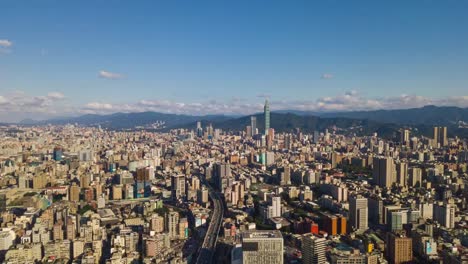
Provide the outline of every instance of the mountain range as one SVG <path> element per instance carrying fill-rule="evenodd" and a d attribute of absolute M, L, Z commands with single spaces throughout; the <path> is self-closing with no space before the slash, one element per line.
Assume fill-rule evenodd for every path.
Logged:
<path fill-rule="evenodd" d="M 334 127 L 338 129 L 352 130 L 359 133 L 368 134 L 374 132 L 389 136 L 402 126 L 414 127 L 417 133 L 428 134 L 435 125 L 449 126 L 449 135 L 455 136 L 468 137 L 468 128 L 462 128 L 468 121 L 468 108 L 429 106 L 419 108 L 391 110 L 359 111 L 324 113 L 289 110 L 276 111 L 271 113 L 271 127 L 280 132 L 291 131 L 298 128 L 305 132 L 311 132 L 315 130 L 323 131 L 324 129 Z M 244 130 L 246 126 L 250 124 L 250 116 L 237 117 L 224 115 L 208 115 L 202 116 L 184 115 L 150 112 L 142 112 L 138 113 L 118 113 L 106 115 L 99 115 L 91 114 L 70 118 L 58 118 L 42 121 L 24 120 L 19 124 L 26 125 L 36 125 L 53 124 L 57 125 L 70 124 L 76 124 L 84 126 L 95 126 L 99 125 L 104 128 L 115 129 L 130 129 L 149 125 L 159 121 L 165 123 L 164 129 L 183 128 L 196 128 L 196 121 L 201 121 L 203 125 L 211 124 L 216 128 L 232 131 Z M 254 114 L 257 118 L 257 125 L 259 131 L 263 131 L 264 118 L 263 113 Z"/>

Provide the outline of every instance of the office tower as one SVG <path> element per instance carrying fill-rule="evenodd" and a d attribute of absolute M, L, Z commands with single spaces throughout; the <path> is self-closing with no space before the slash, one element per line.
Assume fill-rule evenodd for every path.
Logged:
<path fill-rule="evenodd" d="M 264 111 L 265 127 L 265 135 L 268 135 L 268 133 L 270 126 L 270 113 L 269 104 L 268 100 L 265 100 Z"/>
<path fill-rule="evenodd" d="M 66 238 L 69 240 L 73 241 L 76 237 L 76 217 L 74 216 L 69 216 L 67 217 L 66 226 Z"/>
<path fill-rule="evenodd" d="M 446 146 L 448 145 L 447 134 L 447 127 L 434 127 L 433 130 L 433 147 L 437 148 L 440 144 L 441 147 Z"/>
<path fill-rule="evenodd" d="M 218 163 L 214 165 L 213 170 L 213 175 L 215 183 L 216 188 L 218 188 L 218 190 L 223 191 L 228 185 L 228 179 L 231 178 L 231 169 L 230 164 L 222 163 Z"/>
<path fill-rule="evenodd" d="M 390 264 L 397 264 L 408 263 L 413 261 L 412 239 L 410 237 L 406 237 L 406 235 L 403 231 L 398 233 L 388 233 L 387 243 L 388 251 L 387 256 Z"/>
<path fill-rule="evenodd" d="M 317 144 L 318 143 L 319 143 L 320 138 L 320 134 L 319 131 L 314 131 L 313 136 L 313 143 Z"/>
<path fill-rule="evenodd" d="M 289 133 L 284 136 L 284 149 L 291 150 L 292 148 L 293 136 Z"/>
<path fill-rule="evenodd" d="M 329 235 L 334 236 L 338 234 L 338 219 L 336 216 L 328 214 L 324 214 L 324 215 L 321 220 L 322 220 L 323 230 L 327 232 L 328 234 Z"/>
<path fill-rule="evenodd" d="M 409 169 L 409 185 L 413 187 L 417 186 L 417 185 L 421 186 L 422 182 L 422 170 L 421 168 L 413 167 Z"/>
<path fill-rule="evenodd" d="M 368 228 L 368 199 L 360 195 L 356 195 L 358 196 L 353 196 L 350 198 L 349 205 L 349 220 L 351 228 L 357 231 L 366 231 Z"/>
<path fill-rule="evenodd" d="M 399 131 L 400 137 L 400 143 L 403 145 L 408 145 L 410 141 L 410 130 L 406 129 L 403 129 Z"/>
<path fill-rule="evenodd" d="M 141 198 L 150 196 L 151 190 L 151 179 L 154 178 L 154 169 L 150 167 L 138 167 L 140 168 L 136 168 L 136 178 L 135 176 L 136 181 L 133 192 L 135 197 L 137 198 Z"/>
<path fill-rule="evenodd" d="M 256 116 L 251 116 L 251 130 L 252 136 L 256 134 L 257 134 L 257 121 Z"/>
<path fill-rule="evenodd" d="M 197 133 L 197 137 L 202 137 L 203 135 L 203 131 L 202 126 L 200 121 L 197 121 L 197 125 L 196 129 Z"/>
<path fill-rule="evenodd" d="M 61 161 L 62 159 L 63 153 L 63 149 L 60 147 L 55 147 L 53 151 L 53 159 L 56 161 Z"/>
<path fill-rule="evenodd" d="M 326 238 L 320 238 L 312 234 L 308 234 L 304 236 L 302 242 L 302 255 L 303 263 L 312 264 L 321 264 L 326 262 L 326 254 L 325 250 L 326 246 Z"/>
<path fill-rule="evenodd" d="M 178 236 L 178 229 L 179 217 L 179 213 L 177 212 L 171 211 L 166 215 L 166 219 L 167 218 L 165 222 L 166 224 L 166 232 L 168 232 L 170 238 L 173 239 L 177 238 Z"/>
<path fill-rule="evenodd" d="M 456 208 L 454 204 L 445 203 L 438 203 L 434 205 L 434 207 L 433 220 L 436 221 L 443 226 L 450 229 L 455 227 L 455 214 Z"/>
<path fill-rule="evenodd" d="M 280 217 L 281 215 L 281 197 L 277 196 L 272 196 L 271 199 L 270 204 L 267 208 L 268 212 L 268 215 L 267 213 L 268 218 Z"/>
<path fill-rule="evenodd" d="M 91 161 L 95 158 L 94 157 L 93 151 L 89 149 L 87 149 L 79 151 L 79 160 L 84 162 Z"/>
<path fill-rule="evenodd" d="M 396 182 L 401 186 L 406 186 L 407 184 L 408 168 L 408 164 L 404 162 L 400 162 L 396 164 L 396 173 L 397 177 L 396 178 Z"/>
<path fill-rule="evenodd" d="M 242 243 L 242 254 L 243 264 L 283 264 L 283 239 L 280 231 L 276 230 L 254 230 L 252 231 L 247 231 L 243 232 L 241 237 Z"/>
<path fill-rule="evenodd" d="M 378 185 L 383 188 L 384 187 L 390 188 L 395 181 L 396 176 L 395 167 L 393 160 L 393 158 L 389 157 L 374 157 L 373 160 L 373 177 L 374 183 Z"/>
<path fill-rule="evenodd" d="M 291 184 L 291 169 L 289 165 L 285 165 L 283 168 L 279 169 L 279 179 L 280 185 L 287 185 Z"/>
<path fill-rule="evenodd" d="M 368 217 L 370 222 L 375 225 L 380 225 L 384 224 L 383 215 L 383 209 L 384 207 L 382 198 L 376 195 L 375 195 L 368 197 L 368 211 L 369 215 Z"/>
<path fill-rule="evenodd" d="M 200 189 L 200 180 L 196 177 L 192 177 L 191 180 L 191 188 L 192 190 L 196 190 Z"/>
<path fill-rule="evenodd" d="M 63 240 L 64 238 L 63 223 L 61 220 L 54 224 L 53 229 L 53 240 Z"/>
<path fill-rule="evenodd" d="M 388 212 L 387 213 L 387 225 L 390 231 L 398 231 L 403 230 L 403 225 L 407 224 L 408 222 L 408 209 L 395 209 L 397 210 L 392 210 Z"/>
<path fill-rule="evenodd" d="M 198 190 L 197 193 L 197 202 L 200 204 L 206 204 L 208 201 L 209 194 L 208 193 L 208 189 L 204 188 Z"/>
<path fill-rule="evenodd" d="M 185 175 L 173 175 L 171 178 L 171 190 L 172 198 L 173 200 L 184 199 L 186 195 L 186 191 L 185 184 L 186 186 L 185 179 Z"/>
<path fill-rule="evenodd" d="M 246 136 L 248 137 L 252 137 L 253 136 L 253 132 L 252 131 L 251 126 L 246 126 Z"/>

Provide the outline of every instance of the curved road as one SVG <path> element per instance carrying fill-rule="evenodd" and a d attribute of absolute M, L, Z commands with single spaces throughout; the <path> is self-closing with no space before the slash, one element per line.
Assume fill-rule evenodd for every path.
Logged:
<path fill-rule="evenodd" d="M 208 264 L 212 263 L 213 255 L 216 250 L 216 243 L 218 238 L 218 234 L 223 220 L 224 206 L 220 196 L 207 184 L 209 191 L 209 195 L 213 203 L 214 208 L 211 220 L 207 231 L 205 236 L 204 241 L 199 253 L 196 264 Z"/>

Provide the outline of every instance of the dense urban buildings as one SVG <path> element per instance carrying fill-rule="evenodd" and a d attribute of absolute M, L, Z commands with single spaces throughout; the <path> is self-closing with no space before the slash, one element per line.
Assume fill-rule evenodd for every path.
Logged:
<path fill-rule="evenodd" d="M 70 124 L 58 126 L 30 126 L 8 125 L 0 127 L 0 209 L 1 213 L 0 258 L 6 263 L 170 263 L 356 263 L 464 263 L 468 257 L 468 240 L 464 230 L 468 224 L 466 183 L 467 175 L 467 140 L 456 137 L 450 138 L 446 127 L 434 127 L 434 134 L 425 135 L 406 127 L 397 131 L 393 137 L 380 137 L 376 132 L 370 135 L 331 126 L 322 131 L 303 131 L 299 129 L 278 133 L 270 124 L 269 102 L 264 105 L 265 133 L 258 133 L 257 116 L 249 116 L 246 130 L 222 130 L 209 123 L 198 122 L 190 129 L 118 131 Z"/>

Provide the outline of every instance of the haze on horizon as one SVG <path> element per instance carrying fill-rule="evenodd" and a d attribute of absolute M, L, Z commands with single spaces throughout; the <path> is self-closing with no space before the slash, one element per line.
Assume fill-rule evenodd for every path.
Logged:
<path fill-rule="evenodd" d="M 272 110 L 284 109 L 322 112 L 409 108 L 433 105 L 468 107 L 468 37 L 466 33 L 468 1 L 395 1 L 387 2 L 365 1 L 293 1 L 238 1 L 232 2 L 206 1 L 189 2 L 175 1 L 122 1 L 118 2 L 90 1 L 69 2 L 45 0 L 36 2 L 0 1 L 0 121 L 9 122 L 93 113 L 137 112 L 148 111 L 185 114 L 248 114 L 262 111 L 264 98 L 270 98 Z"/>

